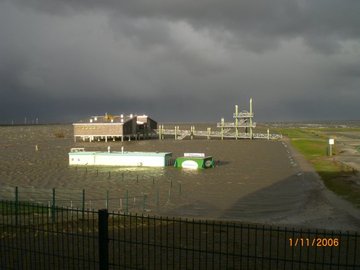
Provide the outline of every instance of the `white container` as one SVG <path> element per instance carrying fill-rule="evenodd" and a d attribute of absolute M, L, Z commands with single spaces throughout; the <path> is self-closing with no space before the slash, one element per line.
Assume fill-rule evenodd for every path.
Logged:
<path fill-rule="evenodd" d="M 111 152 L 99 152 L 95 151 L 91 152 L 83 151 L 73 151 L 73 148 L 69 154 L 69 165 L 107 166 L 133 166 L 156 167 L 162 167 L 170 165 L 170 160 L 173 154 L 169 152 L 131 152 L 123 151 L 119 152 L 115 151 Z"/>

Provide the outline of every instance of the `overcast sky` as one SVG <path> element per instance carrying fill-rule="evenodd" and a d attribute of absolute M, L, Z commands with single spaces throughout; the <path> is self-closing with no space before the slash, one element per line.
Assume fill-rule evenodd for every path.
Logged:
<path fill-rule="evenodd" d="M 360 0 L 217 0 L 133 0 L 129 1 L 105 0 L 0 0 L 0 123 L 29 121 L 38 117 L 40 121 L 72 121 L 92 115 L 107 113 L 147 113 L 159 121 L 216 121 L 223 117 L 230 122 L 235 103 L 242 109 L 248 109 L 249 97 L 253 98 L 256 121 L 344 120 L 360 119 Z"/>

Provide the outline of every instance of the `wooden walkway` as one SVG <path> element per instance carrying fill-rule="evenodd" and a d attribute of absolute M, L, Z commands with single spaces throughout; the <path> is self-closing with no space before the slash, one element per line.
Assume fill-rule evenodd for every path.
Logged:
<path fill-rule="evenodd" d="M 205 131 L 197 130 L 193 131 L 189 130 L 162 129 L 155 130 L 158 136 L 162 135 L 173 136 L 177 140 L 181 140 L 187 137 L 206 137 L 207 139 L 214 138 L 219 138 L 236 139 L 236 133 L 233 129 L 227 128 L 221 134 L 221 131 Z M 260 139 L 277 140 L 282 138 L 281 134 L 254 133 L 253 133 L 253 139 Z M 250 133 L 240 133 L 239 131 L 237 138 L 240 139 L 251 139 Z"/>

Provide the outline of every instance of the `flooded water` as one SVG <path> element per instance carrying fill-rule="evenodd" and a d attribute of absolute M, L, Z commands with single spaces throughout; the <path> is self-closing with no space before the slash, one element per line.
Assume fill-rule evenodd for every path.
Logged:
<path fill-rule="evenodd" d="M 80 207 L 84 188 L 86 207 L 95 208 L 108 207 L 113 210 L 123 210 L 127 208 L 132 211 L 175 216 L 250 221 L 254 222 L 304 224 L 316 226 L 324 226 L 328 223 L 325 216 L 319 223 L 312 224 L 313 217 L 299 214 L 306 209 L 320 205 L 312 199 L 318 185 L 307 179 L 306 172 L 302 172 L 285 143 L 280 141 L 250 140 L 211 140 L 199 139 L 176 141 L 171 138 L 160 141 L 156 139 L 143 141 L 109 142 L 73 142 L 72 125 L 54 126 L 46 126 L 0 127 L 1 140 L 0 147 L 0 181 L 1 187 L 0 198 L 13 199 L 15 186 L 18 186 L 20 199 L 46 203 L 52 200 L 52 189 L 55 188 L 57 205 Z M 108 145 L 115 151 L 120 151 L 122 146 L 128 151 L 149 151 L 172 152 L 174 157 L 182 156 L 184 152 L 200 152 L 214 157 L 217 165 L 214 169 L 198 170 L 185 170 L 172 167 L 156 168 L 75 167 L 68 166 L 68 153 L 71 147 L 83 147 L 87 150 L 106 151 Z M 333 227 L 346 226 L 350 229 L 360 228 L 356 220 L 347 226 L 348 220 L 341 221 L 342 217 Z M 34 151 L 37 144 L 39 151 Z"/>

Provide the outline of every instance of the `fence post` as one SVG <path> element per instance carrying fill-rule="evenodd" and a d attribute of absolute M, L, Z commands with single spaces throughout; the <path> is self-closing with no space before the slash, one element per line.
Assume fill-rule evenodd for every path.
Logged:
<path fill-rule="evenodd" d="M 106 209 L 110 208 L 109 207 L 109 192 L 107 189 L 106 194 Z"/>
<path fill-rule="evenodd" d="M 18 188 L 16 185 L 15 190 L 15 224 L 17 227 L 18 223 L 18 216 L 19 200 L 18 192 Z"/>
<path fill-rule="evenodd" d="M 156 193 L 156 206 L 158 209 L 160 205 L 159 192 L 159 188 L 158 186 Z"/>
<path fill-rule="evenodd" d="M 52 222 L 55 222 L 55 213 L 56 201 L 56 197 L 55 188 L 53 188 L 52 191 L 52 212 L 51 210 L 52 214 Z"/>
<path fill-rule="evenodd" d="M 145 193 L 143 196 L 143 211 L 145 211 L 146 207 L 146 199 L 147 195 Z"/>
<path fill-rule="evenodd" d="M 129 197 L 128 190 L 126 190 L 126 209 L 125 207 L 126 215 L 129 211 L 129 206 L 128 208 L 129 202 Z"/>
<path fill-rule="evenodd" d="M 83 189 L 82 194 L 82 218 L 84 219 L 85 204 L 85 189 Z"/>
<path fill-rule="evenodd" d="M 98 233 L 99 239 L 99 269 L 102 270 L 108 270 L 108 218 L 108 213 L 107 209 L 100 209 L 98 212 L 98 218 L 99 224 L 98 222 L 99 235 Z"/>

